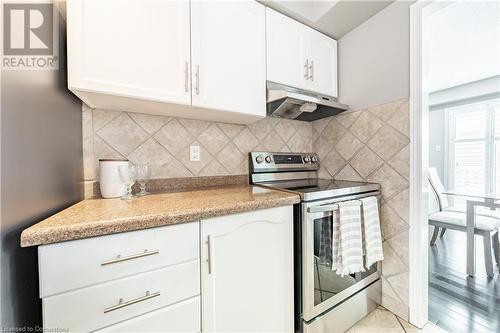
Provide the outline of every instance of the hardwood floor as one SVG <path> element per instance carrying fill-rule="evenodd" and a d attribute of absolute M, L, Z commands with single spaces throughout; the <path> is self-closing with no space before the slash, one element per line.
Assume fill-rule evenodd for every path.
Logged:
<path fill-rule="evenodd" d="M 485 274 L 482 238 L 476 236 L 476 278 L 471 278 L 466 275 L 466 267 L 465 248 L 466 240 L 465 233 L 447 230 L 443 238 L 439 239 L 434 246 L 429 248 L 429 321 L 449 332 L 479 333 L 500 332 L 500 285 L 499 268 L 496 264 L 493 278 L 488 279 Z"/>

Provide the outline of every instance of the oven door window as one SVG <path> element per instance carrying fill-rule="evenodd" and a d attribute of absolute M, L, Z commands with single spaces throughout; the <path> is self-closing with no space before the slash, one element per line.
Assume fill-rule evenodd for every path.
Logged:
<path fill-rule="evenodd" d="M 376 263 L 368 271 L 347 275 L 342 277 L 332 270 L 331 264 L 332 262 L 332 215 L 318 218 L 312 220 L 313 230 L 312 241 L 313 239 L 312 253 L 313 259 L 308 261 L 313 265 L 312 270 L 314 273 L 313 282 L 314 280 L 314 307 L 321 304 L 367 277 L 376 271 Z"/>

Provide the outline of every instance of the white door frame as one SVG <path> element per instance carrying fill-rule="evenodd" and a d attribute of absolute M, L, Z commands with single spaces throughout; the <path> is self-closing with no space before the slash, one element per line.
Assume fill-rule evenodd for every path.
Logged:
<path fill-rule="evenodd" d="M 411 137 L 410 156 L 410 216 L 409 251 L 409 321 L 420 329 L 428 322 L 428 222 L 427 218 L 428 212 L 428 165 L 429 143 L 428 120 L 429 116 L 428 103 L 428 63 L 427 59 L 428 39 L 428 26 L 426 22 L 431 14 L 451 3 L 435 0 L 419 0 L 410 7 L 410 133 Z"/>

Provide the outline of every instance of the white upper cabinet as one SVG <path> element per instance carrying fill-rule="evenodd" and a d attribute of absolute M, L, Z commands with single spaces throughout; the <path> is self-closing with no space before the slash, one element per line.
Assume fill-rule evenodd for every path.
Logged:
<path fill-rule="evenodd" d="M 307 77 L 306 50 L 304 46 L 306 30 L 304 26 L 288 17 L 268 8 L 266 10 L 267 36 L 267 80 L 299 88 L 306 89 Z"/>
<path fill-rule="evenodd" d="M 159 102 L 168 102 L 187 105 L 191 103 L 189 75 L 190 57 L 190 38 L 189 1 L 126 1 L 122 2 L 110 1 L 67 1 L 67 25 L 69 88 L 91 106 L 101 107 L 98 100 L 94 100 L 92 93 L 99 93 L 143 99 Z"/>
<path fill-rule="evenodd" d="M 191 38 L 193 95 L 192 100 L 193 106 L 211 109 L 217 109 L 265 117 L 266 111 L 266 94 L 265 7 L 254 1 L 192 1 L 191 6 L 192 40 Z"/>
<path fill-rule="evenodd" d="M 332 96 L 337 98 L 337 42 L 333 39 L 267 7 L 266 11 L 267 33 L 267 80 Z"/>
<path fill-rule="evenodd" d="M 335 97 L 338 95 L 337 88 L 337 41 L 326 36 L 312 29 L 308 29 L 307 47 L 308 51 L 307 59 L 309 60 L 309 90 Z"/>
<path fill-rule="evenodd" d="M 67 3 L 68 75 L 68 87 L 90 107 L 97 108 L 236 123 L 250 123 L 266 115 L 265 7 L 253 1 L 155 1 L 151 0 L 107 1 L 74 1 Z"/>

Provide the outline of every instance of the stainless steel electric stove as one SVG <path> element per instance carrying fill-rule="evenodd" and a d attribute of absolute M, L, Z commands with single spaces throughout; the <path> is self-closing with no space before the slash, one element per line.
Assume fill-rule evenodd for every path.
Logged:
<path fill-rule="evenodd" d="M 331 228 L 334 204 L 340 201 L 353 200 L 371 196 L 380 197 L 380 184 L 345 180 L 322 179 L 318 177 L 320 162 L 315 153 L 292 153 L 250 152 L 249 157 L 251 175 L 250 180 L 252 184 L 295 193 L 301 196 L 301 203 L 294 206 L 294 242 L 295 284 L 295 332 L 343 332 L 376 308 L 381 301 L 380 267 L 376 263 L 366 271 L 341 277 L 334 272 L 328 264 L 320 260 L 319 254 L 321 231 L 325 226 Z"/>

